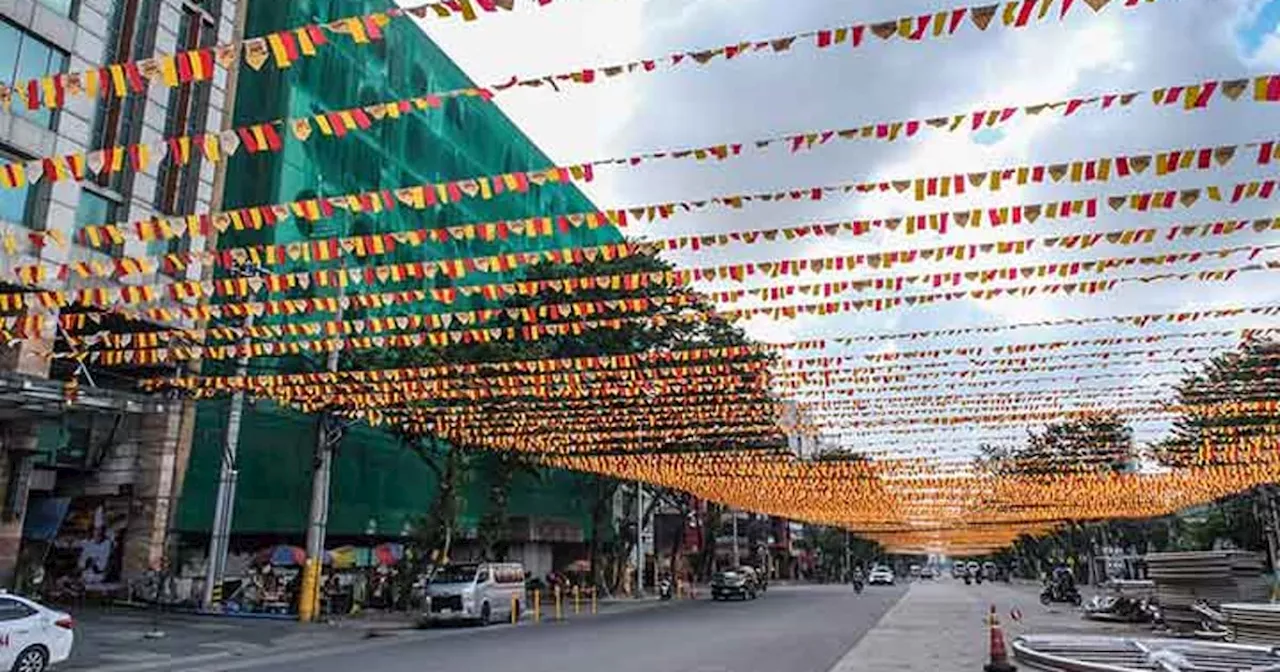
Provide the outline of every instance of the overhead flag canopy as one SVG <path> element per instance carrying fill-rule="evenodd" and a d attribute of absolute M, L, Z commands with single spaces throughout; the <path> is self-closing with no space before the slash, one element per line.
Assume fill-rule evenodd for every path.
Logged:
<path fill-rule="evenodd" d="M 1237 70 L 1086 88 L 1073 81 L 1036 97 L 1008 93 L 999 68 L 967 70 L 965 85 L 984 92 L 980 104 L 934 102 L 889 114 L 843 108 L 837 120 L 651 142 L 529 166 L 508 164 L 463 175 L 400 172 L 405 182 L 316 190 L 208 211 L 84 223 L 71 239 L 52 230 L 0 235 L 8 256 L 0 294 L 0 337 L 59 362 L 140 373 L 144 390 L 204 400 L 242 393 L 300 411 L 331 414 L 405 437 L 436 437 L 467 449 L 518 452 L 544 464 L 680 489 L 733 507 L 850 529 L 897 550 L 981 554 L 1071 521 L 1159 516 L 1280 478 L 1280 298 L 1269 292 L 1280 269 L 1274 125 L 1225 124 L 1201 138 L 1202 119 L 1271 119 L 1280 100 L 1280 74 Z M 394 125 L 440 120 L 529 98 L 551 110 L 595 84 L 697 76 L 701 82 L 767 68 L 842 67 L 874 48 L 944 56 L 960 42 L 996 46 L 1078 30 L 1118 31 L 1157 14 L 1191 11 L 1166 0 L 1007 0 L 896 16 L 852 17 L 821 27 L 523 75 L 447 90 L 412 90 L 378 102 L 255 120 L 219 133 L 176 135 L 77 153 L 35 157 L 0 165 L 0 189 L 88 179 L 204 159 L 225 170 L 286 154 L 304 161 L 329 144 L 375 142 Z M 301 69 L 336 40 L 356 50 L 393 39 L 391 22 L 462 23 L 516 6 L 514 0 L 446 0 L 286 29 L 204 49 L 0 85 L 0 105 L 58 109 L 72 96 L 127 96 L 212 78 L 217 69 Z M 1173 139 L 1120 141 L 1135 117 L 1188 128 Z M 638 187 L 664 170 L 715 176 L 657 195 Z M 775 116 L 824 102 L 768 93 L 751 104 Z M 637 119 L 680 101 L 689 91 L 658 88 Z M 341 352 L 337 371 L 257 364 L 300 361 Z M 1022 133 L 1024 147 L 984 156 L 1006 134 Z M 485 205 L 518 200 L 520 216 L 495 216 Z M 1067 139 L 1058 154 L 1036 151 L 1045 138 Z M 857 164 L 863 152 L 883 152 L 900 160 Z M 596 202 L 560 199 L 581 189 Z"/>

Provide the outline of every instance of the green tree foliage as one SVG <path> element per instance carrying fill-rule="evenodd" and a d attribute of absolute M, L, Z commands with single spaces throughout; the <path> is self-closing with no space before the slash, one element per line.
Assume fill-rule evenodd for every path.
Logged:
<path fill-rule="evenodd" d="M 1280 380 L 1271 369 L 1280 357 L 1280 343 L 1273 341 L 1247 341 L 1238 350 L 1212 358 L 1199 372 L 1186 376 L 1176 387 L 1178 403 L 1192 409 L 1176 419 L 1172 437 L 1158 446 L 1156 457 L 1164 464 L 1174 467 L 1184 467 L 1199 463 L 1223 464 L 1240 463 L 1250 459 L 1247 451 L 1238 447 L 1238 438 L 1263 437 L 1274 434 L 1274 426 L 1280 423 L 1280 416 L 1273 413 L 1217 414 L 1209 410 L 1222 404 L 1274 400 L 1280 397 Z M 1204 413 L 1194 410 L 1197 406 L 1205 408 Z"/>
<path fill-rule="evenodd" d="M 882 560 L 884 556 L 883 549 L 876 543 L 860 537 L 840 528 L 830 526 L 806 525 L 801 539 L 795 543 L 801 549 L 813 552 L 816 558 L 815 578 L 826 581 L 838 582 L 846 580 L 846 547 L 848 550 L 849 562 L 852 567 L 862 566 L 865 573 L 871 565 Z"/>
<path fill-rule="evenodd" d="M 1029 430 L 1025 445 L 1012 448 L 985 444 L 979 447 L 978 467 L 990 473 L 1001 475 L 1047 475 L 1068 472 L 1110 471 L 1119 472 L 1134 467 L 1139 457 L 1133 441 L 1132 429 L 1115 414 L 1103 414 L 1083 419 L 1050 424 L 1038 432 Z"/>
<path fill-rule="evenodd" d="M 1235 446 L 1239 437 L 1268 436 L 1280 419 L 1269 413 L 1224 414 L 1208 412 L 1209 408 L 1228 403 L 1272 400 L 1280 397 L 1280 380 L 1269 371 L 1280 351 L 1280 345 L 1273 341 L 1249 341 L 1233 352 L 1216 357 L 1182 379 L 1175 388 L 1177 404 L 1189 408 L 1174 421 L 1171 436 L 1151 446 L 1150 454 L 1166 468 L 1187 468 L 1205 463 L 1223 466 L 1245 462 L 1253 458 Z M 1105 538 L 1108 544 L 1141 553 L 1181 550 L 1206 550 L 1225 544 L 1248 550 L 1266 550 L 1270 500 L 1265 485 L 1179 514 L 1146 520 L 1094 522 L 1086 526 L 1067 525 L 1052 534 L 1037 538 L 1023 537 L 1015 543 L 1012 553 L 1034 563 L 1086 556 L 1098 538 Z M 983 458 L 988 468 L 1019 474 L 1017 459 L 1022 453 L 988 449 Z M 1204 407 L 1206 412 L 1197 412 L 1196 406 Z"/>
<path fill-rule="evenodd" d="M 736 346 L 748 343 L 741 331 L 718 317 L 709 316 L 710 305 L 698 300 L 690 307 L 686 289 L 660 286 L 631 291 L 612 288 L 593 288 L 568 294 L 552 291 L 506 299 L 498 309 L 533 307 L 545 311 L 547 305 L 571 302 L 598 302 L 602 314 L 560 319 L 540 313 L 540 321 L 553 322 L 620 316 L 626 323 L 622 329 L 599 328 L 577 335 L 497 340 L 491 343 L 457 343 L 444 348 L 426 347 L 362 352 L 343 358 L 342 368 L 351 370 L 417 367 L 446 364 L 631 354 L 698 347 Z M 488 484 L 485 512 L 480 513 L 477 532 L 483 552 L 492 557 L 503 557 L 511 483 L 518 474 L 534 476 L 538 473 L 537 458 L 528 454 L 481 452 L 470 446 L 450 446 L 401 428 L 402 443 L 420 456 L 438 478 L 442 488 L 431 511 L 425 515 L 418 535 L 421 557 L 444 557 L 456 536 L 458 516 L 462 513 L 462 493 L 468 473 Z M 611 478 L 592 476 L 583 481 L 591 516 L 591 573 L 598 578 L 597 555 L 604 553 L 616 564 L 631 548 L 624 535 L 604 528 L 612 524 L 611 503 L 619 482 Z M 672 268 L 659 258 L 645 255 L 607 261 L 599 260 L 571 266 L 538 265 L 528 268 L 524 279 L 556 282 L 570 277 L 644 273 L 654 276 Z M 634 319 L 638 313 L 612 311 L 610 303 L 641 296 L 656 300 L 646 314 L 648 321 Z M 504 313 L 484 326 L 521 328 L 527 324 Z M 426 400 L 415 405 L 427 408 L 474 402 Z M 628 400 L 600 400 L 601 407 L 630 404 Z M 693 312 L 704 313 L 698 320 L 680 319 Z M 498 400 L 517 403 L 523 399 Z"/>

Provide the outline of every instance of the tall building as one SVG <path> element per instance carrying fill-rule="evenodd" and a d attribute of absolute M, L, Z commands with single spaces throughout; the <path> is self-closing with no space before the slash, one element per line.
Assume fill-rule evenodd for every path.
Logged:
<path fill-rule="evenodd" d="M 227 208 L 315 199 L 553 166 L 552 162 L 492 103 L 477 97 L 444 98 L 439 108 L 410 112 L 337 137 L 321 137 L 319 129 L 305 142 L 286 132 L 281 150 L 236 157 L 223 196 Z M 243 71 L 234 116 L 236 125 L 299 117 L 474 87 L 474 83 L 411 21 L 400 17 L 385 25 L 382 38 L 365 45 L 338 39 L 286 70 Z M 233 551 L 247 553 L 270 543 L 301 544 L 306 527 L 318 418 L 261 402 L 247 408 L 238 438 L 239 474 L 233 517 Z M 387 432 L 359 425 L 349 428 L 334 461 L 327 545 L 364 545 L 404 535 L 431 507 L 438 485 L 433 471 Z M 591 202 L 572 185 L 553 185 L 425 210 L 400 207 L 378 212 L 343 210 L 313 223 L 293 220 L 257 230 L 229 230 L 219 238 L 219 248 L 266 244 L 287 245 L 342 236 L 389 233 L 595 209 Z M 559 472 L 537 479 L 517 477 L 509 504 L 511 557 L 523 560 L 530 570 L 540 574 L 581 549 L 589 525 L 575 475 Z M 199 405 L 177 525 L 190 549 L 187 558 L 198 559 L 211 525 L 229 401 L 206 401 Z M 390 254 L 273 264 L 270 272 L 323 268 L 352 268 L 389 262 L 453 258 L 515 250 L 601 243 L 620 239 L 614 230 L 596 229 L 525 242 L 452 241 L 424 246 L 402 246 Z M 388 0 L 258 0 L 247 4 L 244 33 L 250 36 L 384 10 L 395 6 Z M 378 309 L 346 307 L 341 319 L 439 313 L 483 306 L 481 297 L 462 297 L 448 305 L 431 300 Z M 467 537 L 474 533 L 487 507 L 488 474 L 480 468 L 468 478 L 462 524 Z M 324 354 L 253 359 L 249 367 L 255 372 L 324 370 Z M 340 290 L 313 285 L 271 295 L 295 297 L 335 296 Z M 423 280 L 379 285 L 377 292 L 424 288 Z M 338 319 L 338 312 L 319 308 L 305 320 Z M 343 367 L 371 354 L 367 351 L 342 353 Z M 230 371 L 232 362 L 205 362 L 207 371 Z M 258 325 L 302 319 L 264 315 Z M 449 287 L 449 279 L 438 275 L 426 288 Z M 464 539 L 455 558 L 475 551 Z"/>
<path fill-rule="evenodd" d="M 215 207 L 215 167 L 198 156 L 184 166 L 168 160 L 162 152 L 125 162 L 118 170 L 95 169 L 94 152 L 143 142 L 162 147 L 165 136 L 197 135 L 223 126 L 228 74 L 219 69 L 211 80 L 169 87 L 153 81 L 143 95 L 105 96 L 68 95 L 60 108 L 23 105 L 24 82 L 226 42 L 232 38 L 238 0 L 2 0 L 0 10 L 0 82 L 15 84 L 0 115 L 0 164 L 22 163 L 33 180 L 21 187 L 0 189 L 0 292 L 151 283 L 202 276 L 200 265 L 173 272 L 134 270 L 118 280 L 86 279 L 57 272 L 60 265 L 83 261 L 112 264 L 122 257 L 179 250 L 137 240 L 88 246 L 75 235 L 84 226 L 203 212 Z M 16 323 L 31 316 L 42 320 L 29 337 L 0 351 L 0 584 L 13 584 L 19 566 L 46 565 L 55 577 L 75 573 L 92 590 L 113 590 L 127 579 L 159 564 L 177 475 L 179 439 L 186 415 L 183 403 L 134 393 L 137 376 L 153 372 L 82 367 L 63 355 L 74 350 L 66 336 L 82 333 L 75 319 L 84 309 L 31 308 L 0 313 L 0 328 L 13 335 Z M 90 179 L 55 181 L 41 175 L 41 157 L 70 155 L 88 160 Z M 117 332 L 146 331 L 149 325 L 106 315 L 102 322 Z M 200 250 L 208 242 L 197 235 L 188 241 L 189 249 Z M 19 269 L 41 269 L 41 273 L 21 275 Z"/>

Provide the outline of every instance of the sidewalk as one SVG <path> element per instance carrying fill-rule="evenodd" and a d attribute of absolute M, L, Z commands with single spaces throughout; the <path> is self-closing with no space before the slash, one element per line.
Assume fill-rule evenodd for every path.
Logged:
<path fill-rule="evenodd" d="M 979 671 L 988 660 L 989 635 L 986 620 L 990 607 L 995 604 L 1008 643 L 1021 633 L 1060 633 L 1119 634 L 1141 632 L 1141 626 L 1099 623 L 1083 619 L 1070 605 L 1042 606 L 1038 600 L 1039 587 L 1031 584 L 990 584 L 966 586 L 960 581 L 942 579 L 937 581 L 913 583 L 904 597 L 829 672 L 866 672 L 944 670 L 960 672 Z M 1011 611 L 1020 610 L 1021 620 L 1013 620 Z M 1085 587 L 1086 599 L 1092 593 Z"/>

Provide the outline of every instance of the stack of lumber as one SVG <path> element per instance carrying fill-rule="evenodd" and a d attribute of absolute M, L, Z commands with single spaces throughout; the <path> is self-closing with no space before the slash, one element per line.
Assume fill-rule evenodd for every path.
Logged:
<path fill-rule="evenodd" d="M 1268 586 L 1264 576 L 1264 560 L 1262 554 L 1240 551 L 1225 550 L 1219 551 L 1160 553 L 1146 555 L 1148 575 L 1156 584 L 1156 594 L 1166 625 L 1179 630 L 1197 630 L 1202 617 L 1191 609 L 1192 604 L 1203 601 L 1216 608 L 1225 603 L 1262 602 L 1268 598 Z"/>
<path fill-rule="evenodd" d="M 1222 605 L 1222 611 L 1228 618 L 1228 622 L 1237 643 L 1271 646 L 1280 645 L 1280 605 L 1256 603 L 1230 603 Z"/>

